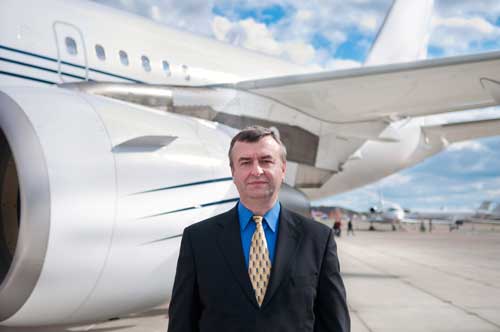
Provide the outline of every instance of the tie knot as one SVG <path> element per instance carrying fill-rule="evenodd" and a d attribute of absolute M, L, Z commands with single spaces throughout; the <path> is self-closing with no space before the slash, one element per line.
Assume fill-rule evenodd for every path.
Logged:
<path fill-rule="evenodd" d="M 258 224 L 262 223 L 263 217 L 261 216 L 255 216 L 255 215 L 251 218 L 256 222 L 254 223 Z"/>

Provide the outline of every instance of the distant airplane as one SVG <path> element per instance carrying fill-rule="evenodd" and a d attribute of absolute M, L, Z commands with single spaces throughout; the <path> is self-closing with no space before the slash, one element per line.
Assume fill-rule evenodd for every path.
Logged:
<path fill-rule="evenodd" d="M 378 206 L 374 206 L 370 208 L 368 218 L 368 222 L 370 223 L 369 230 L 375 230 L 375 224 L 390 224 L 394 232 L 398 228 L 395 226 L 401 226 L 401 223 L 405 221 L 406 212 L 399 204 L 392 202 L 386 202 L 383 197 L 382 191 L 379 189 L 378 193 L 379 197 L 379 201 Z"/>
<path fill-rule="evenodd" d="M 394 232 L 397 228 L 395 227 L 405 221 L 405 211 L 397 204 L 392 205 L 384 208 L 380 210 L 374 207 L 370 208 L 370 215 L 368 220 L 370 224 L 369 230 L 375 230 L 374 224 L 390 224 Z"/>
<path fill-rule="evenodd" d="M 467 212 L 465 211 L 456 211 L 443 209 L 438 211 L 412 211 L 406 214 L 403 222 L 407 223 L 428 222 L 434 224 L 446 224 L 450 225 L 450 229 L 458 229 L 462 225 L 469 222 L 476 223 L 500 223 L 500 204 L 495 204 L 490 201 L 483 201 L 476 211 Z"/>
<path fill-rule="evenodd" d="M 324 197 L 368 184 L 428 158 L 454 142 L 500 134 L 500 120 L 474 121 L 427 126 L 426 115 L 500 105 L 500 52 L 423 61 L 433 1 L 395 0 L 363 68 L 309 74 L 308 69 L 264 55 L 179 31 L 89 1 L 63 0 L 27 1 L 1 0 L 0 5 L 0 153 L 1 212 L 0 243 L 0 320 L 2 325 L 25 326 L 78 323 L 115 317 L 146 309 L 169 300 L 182 230 L 192 223 L 229 209 L 238 199 L 227 160 L 228 143 L 238 128 L 254 124 L 278 127 L 288 148 L 287 178 L 282 198 L 284 205 L 305 209 L 310 198 Z"/>
<path fill-rule="evenodd" d="M 432 227 L 432 224 L 442 224 L 449 225 L 450 230 L 457 229 L 466 222 L 470 221 L 470 217 L 472 216 L 473 212 L 453 211 L 448 211 L 444 209 L 440 211 L 412 211 L 406 215 L 405 222 L 408 223 L 418 223 L 429 222 L 429 228 Z"/>

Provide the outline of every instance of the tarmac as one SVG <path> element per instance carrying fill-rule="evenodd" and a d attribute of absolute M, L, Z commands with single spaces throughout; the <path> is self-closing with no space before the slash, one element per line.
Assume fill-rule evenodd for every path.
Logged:
<path fill-rule="evenodd" d="M 355 225 L 355 236 L 344 234 L 337 240 L 342 272 L 347 291 L 353 332 L 380 331 L 436 331 L 473 332 L 500 331 L 500 225 L 463 225 L 461 229 L 450 232 L 447 225 L 435 225 L 432 232 L 420 232 L 417 225 L 407 226 L 406 230 L 393 232 L 389 226 L 380 226 L 377 231 L 367 231 L 367 224 Z M 165 332 L 168 325 L 166 305 L 116 320 L 72 327 L 18 328 L 0 327 L 0 332 L 50 332 L 84 331 L 105 332 L 111 331 L 130 332 Z"/>

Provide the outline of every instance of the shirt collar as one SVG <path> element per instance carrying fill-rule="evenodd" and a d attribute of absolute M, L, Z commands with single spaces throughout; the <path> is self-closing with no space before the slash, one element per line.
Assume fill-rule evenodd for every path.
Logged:
<path fill-rule="evenodd" d="M 265 213 L 264 218 L 270 229 L 275 233 L 277 226 L 279 220 L 280 210 L 280 204 L 278 200 L 271 209 Z M 240 200 L 238 206 L 238 211 L 240 226 L 240 230 L 243 231 L 247 226 L 253 214 Z"/>

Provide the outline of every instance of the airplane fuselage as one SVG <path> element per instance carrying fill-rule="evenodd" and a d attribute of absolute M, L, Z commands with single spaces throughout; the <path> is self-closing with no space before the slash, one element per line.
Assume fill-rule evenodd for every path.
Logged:
<path fill-rule="evenodd" d="M 232 82 L 238 80 L 306 72 L 304 68 L 259 53 L 241 49 L 210 39 L 166 27 L 145 19 L 90 2 L 76 1 L 63 1 L 31 2 L 28 11 L 24 2 L 3 1 L 1 5 L 0 37 L 1 71 L 1 84 L 17 83 L 24 85 L 30 82 L 53 84 L 86 80 L 177 85 L 201 85 Z"/>

